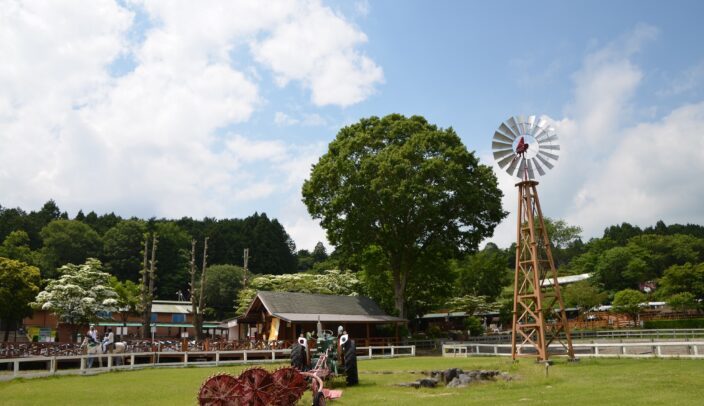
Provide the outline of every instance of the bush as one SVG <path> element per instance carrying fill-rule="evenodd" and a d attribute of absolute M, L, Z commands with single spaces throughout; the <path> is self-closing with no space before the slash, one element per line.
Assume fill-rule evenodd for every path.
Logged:
<path fill-rule="evenodd" d="M 649 329 L 665 329 L 688 328 L 704 328 L 704 319 L 682 319 L 680 320 L 653 320 L 644 322 L 644 328 Z"/>
<path fill-rule="evenodd" d="M 465 326 L 466 330 L 469 330 L 471 337 L 480 336 L 484 333 L 484 328 L 479 318 L 472 316 L 465 319 Z"/>

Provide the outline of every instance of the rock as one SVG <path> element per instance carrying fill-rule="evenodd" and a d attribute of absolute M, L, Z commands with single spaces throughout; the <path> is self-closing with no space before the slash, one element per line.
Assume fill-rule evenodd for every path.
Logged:
<path fill-rule="evenodd" d="M 469 385 L 467 384 L 471 383 L 472 379 L 470 375 L 463 373 L 458 376 L 458 378 L 459 382 L 464 385 Z"/>
<path fill-rule="evenodd" d="M 456 377 L 455 376 L 446 386 L 449 388 L 455 388 L 460 386 L 461 384 L 460 380 Z"/>
<path fill-rule="evenodd" d="M 452 368 L 445 370 L 443 373 L 443 378 L 442 378 L 444 383 L 447 384 L 453 380 L 455 378 L 462 372 L 460 369 L 456 368 Z"/>
<path fill-rule="evenodd" d="M 430 378 L 424 378 L 417 381 L 420 386 L 421 387 L 425 387 L 432 388 L 436 387 L 438 382 L 436 379 Z"/>

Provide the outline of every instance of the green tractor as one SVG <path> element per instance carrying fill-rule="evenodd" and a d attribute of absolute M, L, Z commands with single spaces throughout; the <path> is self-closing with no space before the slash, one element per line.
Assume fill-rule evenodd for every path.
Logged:
<path fill-rule="evenodd" d="M 317 339 L 308 340 L 301 336 L 291 349 L 291 365 L 295 368 L 309 376 L 313 377 L 312 384 L 314 395 L 314 405 L 323 405 L 326 398 L 330 399 L 340 396 L 339 391 L 330 391 L 323 388 L 323 381 L 331 377 L 345 375 L 347 385 L 356 385 L 358 381 L 358 375 L 356 349 L 355 343 L 340 326 L 336 337 L 331 331 L 319 329 Z"/>

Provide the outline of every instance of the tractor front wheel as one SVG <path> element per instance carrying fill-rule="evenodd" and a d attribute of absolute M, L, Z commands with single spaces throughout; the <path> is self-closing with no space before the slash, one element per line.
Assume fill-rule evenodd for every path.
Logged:
<path fill-rule="evenodd" d="M 292 347 L 291 354 L 291 366 L 292 366 L 300 371 L 307 371 L 307 359 L 306 348 L 300 344 L 296 344 Z"/>
<path fill-rule="evenodd" d="M 347 385 L 349 386 L 358 384 L 358 374 L 357 363 L 356 346 L 354 340 L 349 340 L 344 347 L 344 362 L 346 378 Z"/>

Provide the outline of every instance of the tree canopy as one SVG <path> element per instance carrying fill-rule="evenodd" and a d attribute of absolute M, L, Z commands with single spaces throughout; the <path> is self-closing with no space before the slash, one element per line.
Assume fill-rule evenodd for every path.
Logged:
<path fill-rule="evenodd" d="M 475 250 L 482 239 L 492 235 L 494 228 L 505 215 L 501 207 L 501 192 L 491 168 L 480 164 L 474 154 L 468 151 L 452 128 L 441 129 L 419 116 L 407 118 L 397 113 L 382 118 L 370 117 L 341 129 L 327 151 L 313 167 L 309 178 L 303 185 L 303 200 L 312 216 L 320 220 L 330 242 L 347 255 L 358 255 L 371 245 L 379 246 L 388 259 L 393 282 L 395 306 L 401 316 L 406 314 L 404 306 L 407 285 L 411 274 L 417 273 L 423 256 L 441 252 L 447 256 Z"/>
<path fill-rule="evenodd" d="M 69 264 L 62 266 L 58 271 L 60 276 L 56 279 L 50 280 L 46 287 L 36 297 L 34 306 L 55 313 L 60 320 L 74 327 L 74 334 L 79 324 L 96 320 L 99 312 L 108 312 L 116 310 L 118 302 L 116 293 L 110 283 L 110 275 L 102 271 L 102 265 L 98 259 L 90 258 L 82 265 Z"/>
<path fill-rule="evenodd" d="M 16 260 L 0 257 L 0 317 L 7 325 L 4 340 L 7 341 L 10 328 L 17 322 L 22 320 L 25 317 L 31 315 L 32 311 L 30 304 L 39 292 L 40 278 L 40 272 L 38 268 Z"/>

